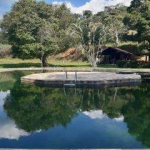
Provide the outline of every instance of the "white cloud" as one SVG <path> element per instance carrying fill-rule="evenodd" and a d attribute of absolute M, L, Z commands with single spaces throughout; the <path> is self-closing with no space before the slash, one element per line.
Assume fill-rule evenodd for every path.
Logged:
<path fill-rule="evenodd" d="M 119 4 L 117 3 L 122 3 L 127 6 L 129 6 L 131 1 L 132 0 L 91 0 L 88 2 L 87 2 L 83 5 L 79 7 L 75 7 L 72 3 L 66 0 L 66 4 L 68 8 L 70 8 L 73 13 L 77 13 L 82 14 L 83 11 L 86 10 L 91 10 L 94 14 L 100 11 L 103 11 L 105 6 L 114 5 Z M 2 19 L 4 14 L 9 11 L 11 6 L 16 2 L 20 0 L 0 0 L 0 20 Z M 63 0 L 62 1 L 61 3 L 59 0 L 59 2 L 56 0 L 56 1 L 52 3 L 55 4 L 61 4 L 65 1 Z M 42 0 L 38 0 L 36 1 L 40 1 Z"/>
<path fill-rule="evenodd" d="M 125 5 L 125 6 L 129 6 L 131 1 L 132 0 L 90 0 L 90 1 L 86 3 L 82 6 L 78 7 L 73 6 L 71 3 L 66 1 L 66 4 L 68 8 L 70 8 L 73 13 L 77 13 L 81 14 L 84 10 L 91 10 L 94 14 L 100 11 L 103 11 L 105 6 L 114 5 L 119 4 L 117 3 L 121 3 Z M 53 4 L 61 4 L 64 2 L 60 2 L 57 1 L 53 2 Z"/>

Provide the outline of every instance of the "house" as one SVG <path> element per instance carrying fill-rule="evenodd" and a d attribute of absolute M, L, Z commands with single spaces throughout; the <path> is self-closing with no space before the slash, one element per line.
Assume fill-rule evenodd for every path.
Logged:
<path fill-rule="evenodd" d="M 103 50 L 98 52 L 97 57 L 97 63 L 110 64 L 114 64 L 119 60 L 135 60 L 136 58 L 133 54 L 124 50 L 117 48 L 109 47 Z"/>

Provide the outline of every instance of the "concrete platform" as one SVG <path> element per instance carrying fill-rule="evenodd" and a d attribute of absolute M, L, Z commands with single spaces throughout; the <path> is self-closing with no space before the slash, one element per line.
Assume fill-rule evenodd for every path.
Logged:
<path fill-rule="evenodd" d="M 45 73 L 33 74 L 25 76 L 21 78 L 21 82 L 25 83 L 38 85 L 42 86 L 59 87 L 69 86 L 72 87 L 76 86 L 77 87 L 100 87 L 106 85 L 110 86 L 129 85 L 139 84 L 141 81 L 141 76 L 136 74 L 119 74 L 111 72 L 54 72 L 50 73 Z"/>

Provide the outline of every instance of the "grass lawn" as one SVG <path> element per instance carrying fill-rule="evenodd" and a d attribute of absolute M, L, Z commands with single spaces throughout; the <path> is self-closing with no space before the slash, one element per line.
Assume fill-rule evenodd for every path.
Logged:
<path fill-rule="evenodd" d="M 0 68 L 20 68 L 37 67 L 41 67 L 41 63 L 39 59 L 22 60 L 21 59 L 13 58 L 2 58 L 4 59 L 0 59 Z M 73 68 L 77 67 L 86 68 L 88 69 L 91 68 L 91 67 L 88 62 L 74 61 L 65 60 L 63 61 L 64 60 L 59 60 L 49 59 L 48 62 L 48 66 L 51 67 L 66 67 Z M 132 71 L 143 71 L 147 72 L 148 71 L 149 73 L 150 69 L 148 68 L 119 68 L 114 65 L 101 65 L 97 67 L 98 70 L 117 71 L 131 70 Z"/>
<path fill-rule="evenodd" d="M 41 67 L 41 63 L 39 59 L 33 59 L 23 60 L 16 58 L 2 58 L 4 59 L 0 59 L 0 68 L 17 68 L 32 67 Z M 59 60 L 49 59 L 48 62 L 48 66 L 51 67 L 90 67 L 89 63 L 87 62 L 75 61 L 63 60 Z"/>

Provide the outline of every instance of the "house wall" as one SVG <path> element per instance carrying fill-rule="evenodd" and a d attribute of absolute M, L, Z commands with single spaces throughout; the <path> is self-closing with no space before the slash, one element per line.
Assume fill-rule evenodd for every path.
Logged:
<path fill-rule="evenodd" d="M 147 56 L 145 55 L 140 57 L 136 60 L 140 61 L 144 61 L 148 62 L 149 60 L 149 56 Z"/>

